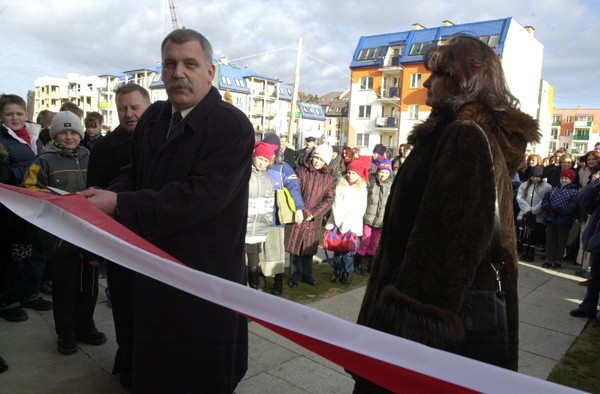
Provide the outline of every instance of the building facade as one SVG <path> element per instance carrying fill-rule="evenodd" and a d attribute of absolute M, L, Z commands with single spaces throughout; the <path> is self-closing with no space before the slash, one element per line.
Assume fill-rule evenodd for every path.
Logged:
<path fill-rule="evenodd" d="M 454 34 L 466 32 L 477 37 L 494 49 L 501 59 L 507 82 L 511 92 L 521 101 L 521 109 L 535 118 L 538 116 L 543 46 L 534 36 L 534 28 L 522 26 L 512 18 L 454 25 L 451 21 L 444 21 L 440 27 L 428 28 L 416 23 L 412 30 L 371 36 L 364 36 L 359 39 L 350 67 L 351 73 L 348 144 L 362 149 L 368 154 L 378 142 L 395 149 L 404 142 L 416 123 L 423 121 L 432 109 L 425 104 L 426 90 L 421 84 L 430 76 L 424 66 L 423 57 L 428 48 L 433 45 L 441 45 Z"/>
<path fill-rule="evenodd" d="M 594 145 L 600 141 L 600 109 L 591 109 L 580 107 L 572 109 L 560 108 L 554 109 L 552 116 L 551 132 L 547 147 L 543 152 L 546 156 L 550 156 L 553 152 L 560 148 L 564 148 L 573 155 L 580 156 L 589 151 L 594 150 Z"/>

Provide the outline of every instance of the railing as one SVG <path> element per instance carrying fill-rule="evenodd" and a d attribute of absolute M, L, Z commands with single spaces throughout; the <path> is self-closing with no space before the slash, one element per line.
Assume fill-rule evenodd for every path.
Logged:
<path fill-rule="evenodd" d="M 387 98 L 398 98 L 398 96 L 399 88 L 394 86 L 395 87 L 382 88 L 382 97 Z"/>
<path fill-rule="evenodd" d="M 376 126 L 379 127 L 396 127 L 397 125 L 397 118 L 395 117 L 379 117 L 376 122 Z"/>

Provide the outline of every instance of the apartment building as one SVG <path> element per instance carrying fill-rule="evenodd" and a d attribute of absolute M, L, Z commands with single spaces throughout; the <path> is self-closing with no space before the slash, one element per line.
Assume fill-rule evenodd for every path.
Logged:
<path fill-rule="evenodd" d="M 330 145 L 346 146 L 348 141 L 348 109 L 350 96 L 349 93 L 349 89 L 342 92 L 331 92 L 320 97 L 319 100 L 319 105 L 322 107 L 325 114 L 324 137 L 324 142 Z"/>
<path fill-rule="evenodd" d="M 529 26 L 522 26 L 512 18 L 480 22 L 456 24 L 446 20 L 440 26 L 429 28 L 415 22 L 412 30 L 360 37 L 350 65 L 351 73 L 348 144 L 362 148 L 368 154 L 378 142 L 395 149 L 405 141 L 412 128 L 427 117 L 432 109 L 425 104 L 426 90 L 421 84 L 430 76 L 423 63 L 423 56 L 431 45 L 441 45 L 454 34 L 463 33 L 474 35 L 494 49 L 501 59 L 509 88 L 520 101 L 522 110 L 534 117 L 538 117 L 543 46 L 534 36 L 534 29 Z"/>
<path fill-rule="evenodd" d="M 97 76 L 84 76 L 73 73 L 69 73 L 66 78 L 58 78 L 43 76 L 36 79 L 34 83 L 34 106 L 32 119 L 36 119 L 40 111 L 45 110 L 58 111 L 63 103 L 67 101 L 73 102 L 85 112 L 98 111 L 99 105 L 101 98 L 99 93 L 102 82 L 101 78 Z"/>
<path fill-rule="evenodd" d="M 33 120 L 42 109 L 58 110 L 64 101 L 72 101 L 86 112 L 97 111 L 103 115 L 105 128 L 111 130 L 117 127 L 119 123 L 115 100 L 115 93 L 119 86 L 129 83 L 136 83 L 148 89 L 152 102 L 167 99 L 167 94 L 161 76 L 162 69 L 160 64 L 154 67 L 136 69 L 90 77 L 68 74 L 67 78 L 40 77 L 36 79 L 34 97 L 35 108 Z M 213 83 L 225 100 L 237 107 L 247 115 L 254 127 L 257 139 L 261 139 L 266 132 L 275 132 L 280 135 L 288 133 L 291 110 L 292 85 L 268 76 L 259 74 L 234 62 L 230 62 L 226 57 L 213 57 L 216 73 Z M 323 109 L 317 105 L 299 102 L 294 112 L 297 131 L 293 139 L 297 146 L 301 146 L 300 142 L 307 136 L 322 137 L 324 132 L 325 117 Z"/>
<path fill-rule="evenodd" d="M 578 107 L 573 109 L 561 108 L 563 109 L 555 108 L 552 114 L 552 121 L 551 132 L 548 144 L 543 152 L 544 155 L 549 156 L 556 150 L 561 147 L 567 149 L 571 154 L 579 156 L 594 149 L 594 145 L 600 141 L 600 108 L 593 109 Z"/>

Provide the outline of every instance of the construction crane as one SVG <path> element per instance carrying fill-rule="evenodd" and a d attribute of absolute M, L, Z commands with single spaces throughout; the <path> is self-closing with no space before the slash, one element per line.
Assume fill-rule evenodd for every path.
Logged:
<path fill-rule="evenodd" d="M 174 30 L 176 30 L 179 28 L 177 19 L 175 6 L 174 1 L 175 0 L 168 0 L 168 2 L 170 10 L 172 22 Z"/>

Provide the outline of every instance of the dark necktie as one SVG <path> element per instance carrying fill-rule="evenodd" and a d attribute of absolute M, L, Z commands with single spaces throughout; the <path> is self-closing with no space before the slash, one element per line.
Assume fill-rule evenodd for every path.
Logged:
<path fill-rule="evenodd" d="M 184 124 L 182 116 L 180 112 L 181 111 L 177 111 L 173 113 L 171 120 L 169 129 L 167 135 L 167 140 L 175 137 L 182 133 L 184 129 Z"/>

